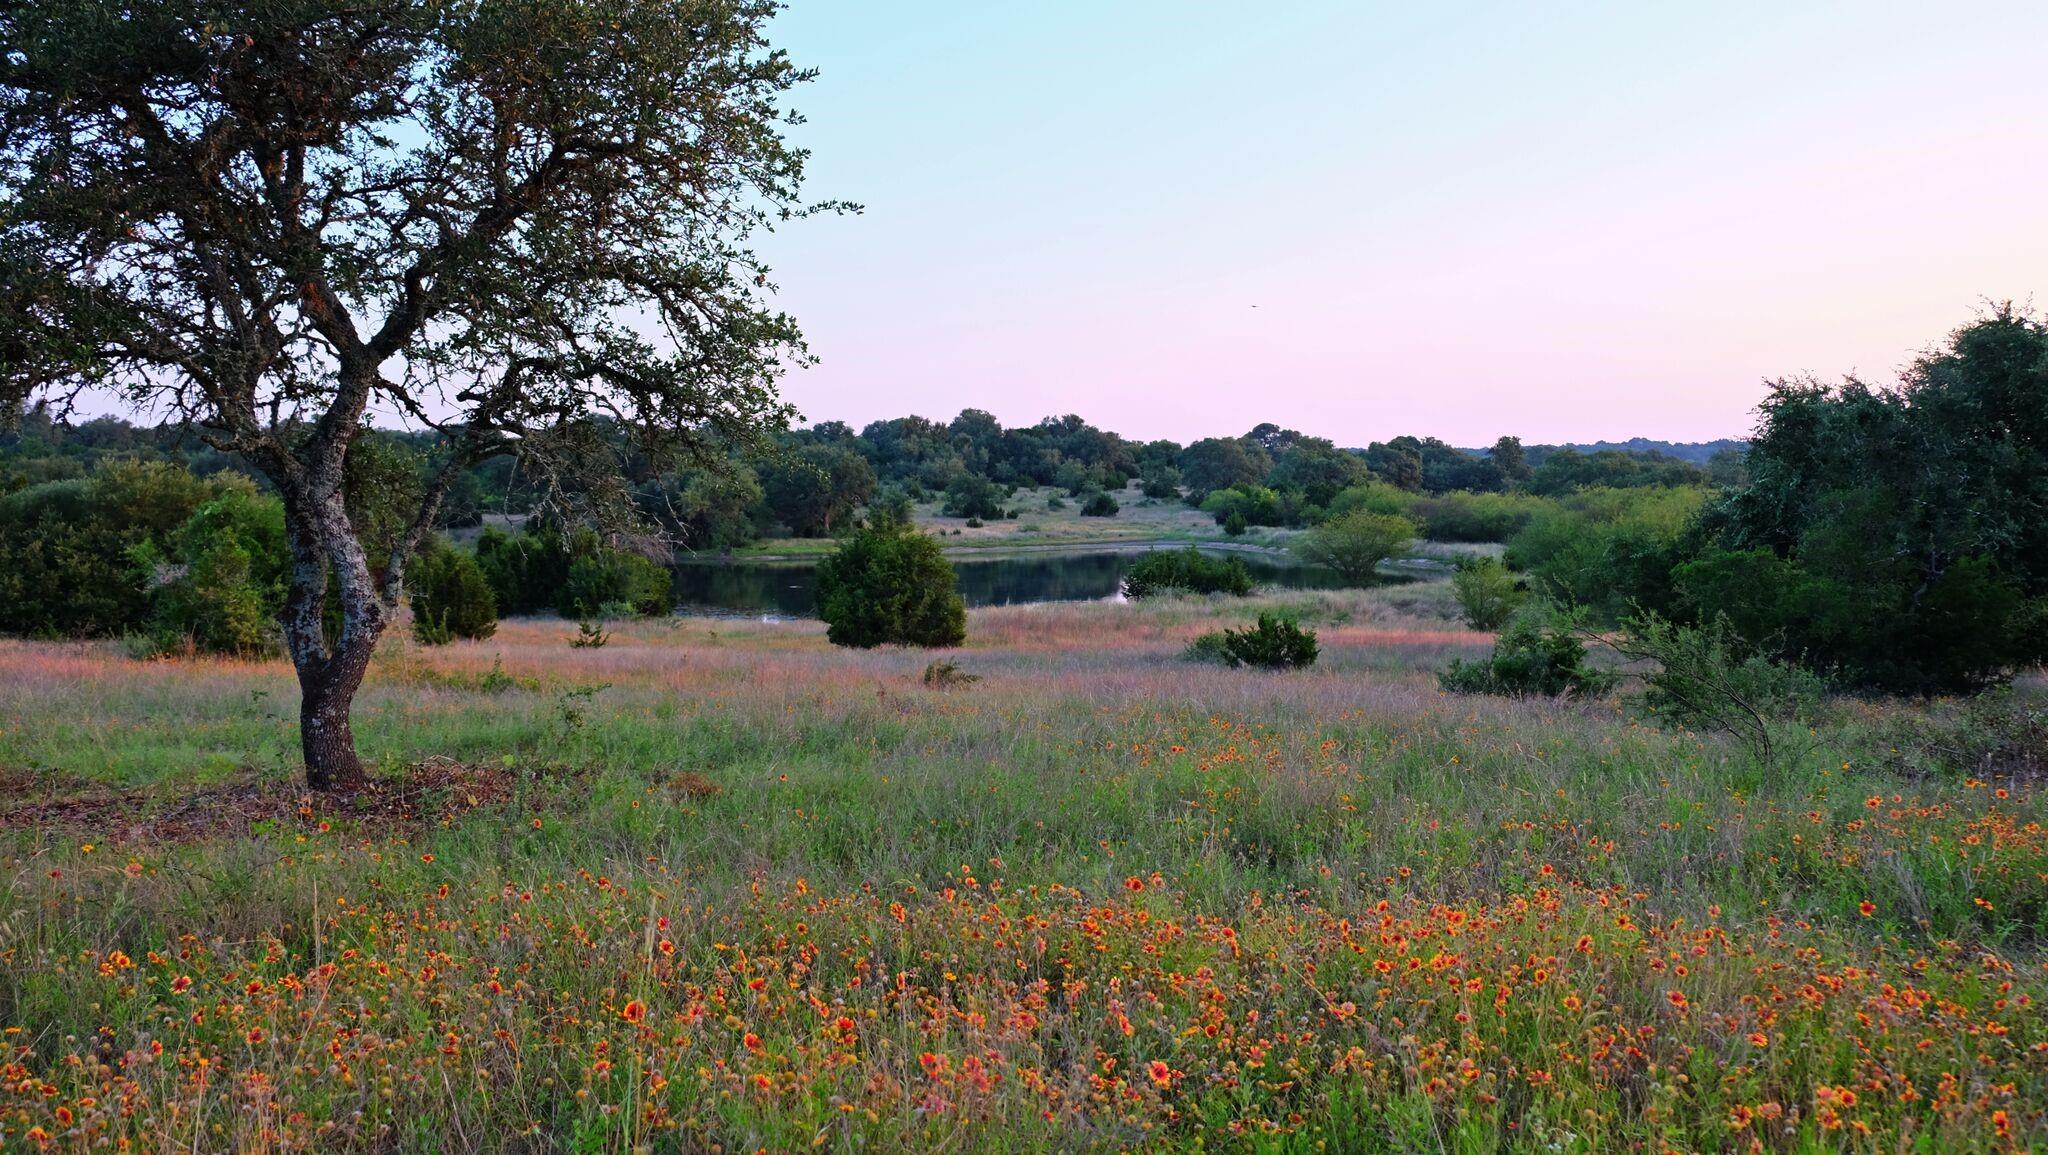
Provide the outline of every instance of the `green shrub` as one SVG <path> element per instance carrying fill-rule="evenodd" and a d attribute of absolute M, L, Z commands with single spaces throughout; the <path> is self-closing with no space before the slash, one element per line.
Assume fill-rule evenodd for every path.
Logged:
<path fill-rule="evenodd" d="M 1285 526 L 1301 524 L 1304 507 L 1299 493 L 1277 491 L 1261 485 L 1240 484 L 1208 493 L 1199 506 L 1225 528 L 1234 522 L 1242 526 Z"/>
<path fill-rule="evenodd" d="M 1241 559 L 1234 557 L 1219 559 L 1207 556 L 1194 546 L 1182 549 L 1151 551 L 1136 560 L 1124 577 L 1122 585 L 1124 596 L 1134 599 L 1172 592 L 1204 594 L 1221 593 L 1244 596 L 1250 593 L 1253 583 Z"/>
<path fill-rule="evenodd" d="M 1141 475 L 1141 491 L 1144 496 L 1155 499 L 1169 499 L 1179 497 L 1181 477 L 1179 469 L 1171 465 L 1159 465 L 1146 470 Z"/>
<path fill-rule="evenodd" d="M 955 572 L 934 538 L 918 532 L 860 529 L 819 565 L 816 577 L 817 613 L 828 624 L 828 638 L 833 644 L 863 648 L 892 643 L 928 647 L 958 646 L 965 638 L 964 604 L 957 591 Z"/>
<path fill-rule="evenodd" d="M 1431 540 L 1450 542 L 1506 542 L 1528 525 L 1538 512 L 1552 507 L 1552 501 L 1526 494 L 1453 492 L 1437 496 L 1412 499 L 1404 513 L 1421 524 L 1423 534 Z"/>
<path fill-rule="evenodd" d="M 1242 536 L 1247 530 L 1248 524 L 1243 514 L 1239 511 L 1233 509 L 1222 518 L 1221 523 L 1225 533 L 1230 536 Z"/>
<path fill-rule="evenodd" d="M 1334 571 L 1350 585 L 1364 585 L 1373 582 L 1379 564 L 1409 546 L 1415 538 L 1416 525 L 1403 517 L 1356 510 L 1333 518 L 1307 530 L 1295 541 L 1294 551 L 1305 561 Z"/>
<path fill-rule="evenodd" d="M 922 676 L 922 683 L 928 688 L 939 690 L 950 690 L 970 686 L 982 680 L 980 675 L 971 674 L 960 669 L 957 664 L 950 661 L 935 661 L 927 664 Z"/>
<path fill-rule="evenodd" d="M 583 530 L 568 538 L 554 525 L 537 521 L 516 535 L 487 527 L 476 544 L 475 561 L 496 602 L 499 615 L 529 614 L 551 609 L 565 618 L 581 618 L 626 612 L 658 617 L 673 609 L 672 575 L 667 567 L 637 553 L 605 547 L 594 532 Z"/>
<path fill-rule="evenodd" d="M 1223 630 L 1207 631 L 1191 640 L 1182 653 L 1183 660 L 1200 663 L 1227 666 L 1233 664 L 1226 644 L 1227 640 Z"/>
<path fill-rule="evenodd" d="M 1096 491 L 1089 496 L 1080 509 L 1080 515 L 1086 517 L 1113 517 L 1118 513 L 1120 508 L 1117 502 L 1108 492 Z"/>
<path fill-rule="evenodd" d="M 1507 622 L 1526 596 L 1515 575 L 1498 559 L 1489 557 L 1461 562 L 1451 581 L 1466 624 L 1474 630 L 1490 631 L 1498 629 Z"/>
<path fill-rule="evenodd" d="M 1046 507 L 1048 511 L 1059 511 L 1068 508 L 1068 504 L 1064 498 L 1056 493 L 1047 498 Z"/>
<path fill-rule="evenodd" d="M 506 616 L 530 614 L 554 608 L 567 579 L 571 557 L 561 534 L 547 525 L 534 525 L 515 535 L 493 527 L 484 529 L 474 549 L 477 562 L 494 594 L 499 612 Z"/>
<path fill-rule="evenodd" d="M 1529 574 L 1535 588 L 1564 605 L 1585 609 L 1601 621 L 1619 622 L 1639 608 L 1667 614 L 1675 602 L 1672 570 L 1689 555 L 1683 539 L 1708 493 L 1696 488 L 1585 489 L 1539 509 L 1528 525 L 1509 542 L 1504 558 L 1509 566 Z"/>
<path fill-rule="evenodd" d="M 1002 506 L 1003 490 L 983 475 L 963 472 L 947 486 L 943 510 L 945 516 L 987 519 L 1000 519 L 1003 514 Z"/>
<path fill-rule="evenodd" d="M 276 647 L 276 604 L 254 580 L 252 559 L 248 550 L 232 538 L 224 538 L 205 547 L 177 579 L 160 588 L 157 598 L 158 611 L 152 635 L 159 652 L 171 652 L 186 646 L 205 652 L 239 654 L 265 653 Z"/>
<path fill-rule="evenodd" d="M 1396 516 L 1406 516 L 1417 497 L 1384 482 L 1370 481 L 1341 490 L 1329 502 L 1326 509 L 1327 516 L 1336 517 L 1359 511 Z"/>
<path fill-rule="evenodd" d="M 1440 687 L 1451 692 L 1520 696 L 1599 695 L 1613 688 L 1614 676 L 1587 666 L 1585 649 L 1570 621 L 1556 617 L 1546 607 L 1530 606 L 1517 613 L 1497 638 L 1491 655 L 1483 661 L 1454 660 L 1439 676 Z"/>
<path fill-rule="evenodd" d="M 411 597 L 414 637 L 424 645 L 440 645 L 458 639 L 480 640 L 492 636 L 498 621 L 496 596 L 473 555 L 433 538 L 407 568 L 407 582 Z"/>
<path fill-rule="evenodd" d="M 154 586 L 150 634 L 160 651 L 190 648 L 210 653 L 253 654 L 273 651 L 279 639 L 277 620 L 286 591 L 290 561 L 281 503 L 245 484 L 229 487 L 222 495 L 200 506 L 168 539 L 161 550 L 151 541 L 131 551 L 132 560 Z"/>
<path fill-rule="evenodd" d="M 1303 668 L 1314 664 L 1319 654 L 1317 634 L 1285 618 L 1261 613 L 1254 626 L 1239 630 L 1224 629 L 1222 647 L 1231 665 L 1273 669 Z"/>
<path fill-rule="evenodd" d="M 1760 550 L 1710 551 L 1673 569 L 1675 611 L 1694 624 L 1725 616 L 1734 633 L 1754 650 L 1821 670 L 1843 684 L 1895 693 L 1969 692 L 1998 681 L 2040 655 L 2040 603 L 2025 598 L 2016 582 L 1983 558 L 1963 558 L 1929 583 L 1909 564 L 1861 567 L 1847 577 L 1816 571 L 1816 564 Z"/>
<path fill-rule="evenodd" d="M 133 551 L 146 544 L 167 556 L 170 536 L 204 503 L 221 495 L 226 480 L 202 480 L 175 466 L 114 461 L 102 464 L 87 478 L 46 481 L 0 497 L 0 633 L 39 636 L 105 636 L 147 628 L 153 613 L 152 582 L 132 563 Z"/>
<path fill-rule="evenodd" d="M 1811 721 L 1826 699 L 1826 687 L 1821 677 L 1802 667 L 1757 653 L 1745 644 L 1724 615 L 1700 626 L 1677 625 L 1651 613 L 1633 619 L 1613 647 L 1626 658 L 1655 662 L 1655 668 L 1644 674 L 1644 690 L 1630 704 L 1662 725 L 1728 733 L 1748 746 L 1760 762 L 1768 764 L 1774 755 L 1773 723 Z"/>
<path fill-rule="evenodd" d="M 641 555 L 623 550 L 599 549 L 575 558 L 568 567 L 568 572 L 556 604 L 561 616 L 579 618 L 602 616 L 620 607 L 644 616 L 661 616 L 673 610 L 672 572 Z"/>

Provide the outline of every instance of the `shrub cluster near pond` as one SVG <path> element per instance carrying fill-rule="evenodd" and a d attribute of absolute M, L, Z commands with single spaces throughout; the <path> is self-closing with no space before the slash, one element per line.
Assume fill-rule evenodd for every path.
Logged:
<path fill-rule="evenodd" d="M 587 530 L 568 535 L 543 522 L 513 535 L 488 527 L 479 538 L 475 553 L 477 565 L 491 588 L 499 611 L 509 614 L 552 612 L 568 618 L 638 614 L 652 616 L 667 614 L 674 607 L 671 570 L 637 552 L 603 545 L 595 534 Z"/>
<path fill-rule="evenodd" d="M 1505 542 L 1526 527 L 1534 517 L 1553 506 L 1551 499 L 1523 493 L 1485 493 L 1451 492 L 1433 496 L 1417 496 L 1405 503 L 1405 514 L 1420 524 L 1422 534 L 1430 540 L 1448 542 Z"/>
<path fill-rule="evenodd" d="M 1236 557 L 1214 558 L 1206 555 L 1194 546 L 1181 549 L 1150 551 L 1133 563 L 1123 580 L 1122 589 L 1127 598 L 1137 599 L 1168 593 L 1212 594 L 1225 593 L 1241 597 L 1250 593 L 1253 583 L 1244 563 Z"/>

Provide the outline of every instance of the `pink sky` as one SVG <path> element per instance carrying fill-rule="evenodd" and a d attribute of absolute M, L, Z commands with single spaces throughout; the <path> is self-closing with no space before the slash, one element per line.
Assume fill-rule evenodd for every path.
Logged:
<path fill-rule="evenodd" d="M 863 216 L 802 222 L 770 243 L 780 283 L 824 364 L 789 378 L 785 391 L 813 420 L 990 410 L 1012 425 L 1071 410 L 1130 436 L 1190 439 L 1276 421 L 1355 445 L 1409 431 L 1477 445 L 1509 432 L 1533 442 L 1645 436 L 1687 440 L 1746 434 L 1764 378 L 1805 373 L 1882 377 L 1971 316 L 1983 298 L 2029 298 L 2048 283 L 2048 104 L 2041 87 L 2048 7 L 1817 4 L 1789 14 L 1761 4 L 1674 15 L 1609 6 L 1557 18 L 1509 5 L 1438 11 L 1305 2 L 1246 31 L 1221 5 L 1155 6 L 1090 19 L 1069 3 L 961 15 L 920 3 L 800 5 L 784 19 L 784 42 L 825 76 L 802 96 L 817 193 L 865 202 Z"/>

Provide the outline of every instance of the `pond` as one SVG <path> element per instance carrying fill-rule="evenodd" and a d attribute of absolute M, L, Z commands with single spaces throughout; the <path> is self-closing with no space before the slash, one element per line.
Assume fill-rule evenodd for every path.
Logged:
<path fill-rule="evenodd" d="M 1146 551 L 1127 549 L 1006 554 L 1002 556 L 952 558 L 960 591 L 967 606 L 1118 599 L 1123 574 Z M 716 612 L 808 617 L 815 613 L 813 563 L 692 562 L 675 566 L 675 591 L 683 612 Z M 1292 563 L 1283 558 L 1237 552 L 1256 582 L 1293 588 L 1336 588 L 1343 584 L 1334 572 Z"/>

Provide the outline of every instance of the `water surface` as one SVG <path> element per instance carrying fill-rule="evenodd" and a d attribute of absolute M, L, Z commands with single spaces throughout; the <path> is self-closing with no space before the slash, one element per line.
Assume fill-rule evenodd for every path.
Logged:
<path fill-rule="evenodd" d="M 970 606 L 1113 599 L 1119 597 L 1122 576 L 1145 551 L 1129 549 L 1027 553 L 952 559 L 963 599 Z M 722 612 L 807 617 L 815 615 L 815 563 L 685 562 L 675 566 L 675 585 L 679 606 L 686 612 Z M 1257 583 L 1295 588 L 1336 588 L 1344 584 L 1334 572 L 1293 563 L 1283 558 L 1236 552 Z"/>

